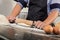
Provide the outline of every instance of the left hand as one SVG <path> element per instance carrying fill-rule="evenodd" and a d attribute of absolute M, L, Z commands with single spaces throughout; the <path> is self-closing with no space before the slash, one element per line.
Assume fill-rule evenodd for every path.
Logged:
<path fill-rule="evenodd" d="M 43 27 L 47 24 L 41 21 L 37 21 L 33 24 L 35 24 L 35 28 L 36 27 L 39 29 L 43 28 Z"/>

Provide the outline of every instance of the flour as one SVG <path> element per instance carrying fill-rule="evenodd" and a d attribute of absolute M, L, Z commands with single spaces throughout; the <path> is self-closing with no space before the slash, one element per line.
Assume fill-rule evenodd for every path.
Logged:
<path fill-rule="evenodd" d="M 4 25 L 8 25 L 9 23 L 8 19 L 3 15 L 0 14 L 0 25 L 3 24 Z"/>

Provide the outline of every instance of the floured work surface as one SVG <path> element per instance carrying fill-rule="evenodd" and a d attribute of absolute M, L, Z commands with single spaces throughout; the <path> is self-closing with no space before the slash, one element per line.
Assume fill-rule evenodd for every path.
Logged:
<path fill-rule="evenodd" d="M 44 31 L 39 29 L 26 27 L 27 26 L 22 26 L 14 24 L 9 24 L 11 25 L 0 25 L 0 35 L 1 35 L 9 39 L 10 40 L 60 40 L 60 35 L 55 35 L 47 34 L 46 35 Z"/>

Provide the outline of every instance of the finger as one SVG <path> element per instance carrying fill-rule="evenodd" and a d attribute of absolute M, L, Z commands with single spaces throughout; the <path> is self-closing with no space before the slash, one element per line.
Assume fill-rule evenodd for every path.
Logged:
<path fill-rule="evenodd" d="M 42 22 L 38 24 L 37 27 L 37 28 L 41 28 Z"/>
<path fill-rule="evenodd" d="M 43 30 L 43 27 L 47 24 L 43 23 L 42 23 L 41 27 Z"/>
<path fill-rule="evenodd" d="M 44 24 L 40 25 L 40 29 L 43 29 L 44 25 L 42 25 Z"/>
<path fill-rule="evenodd" d="M 39 29 L 41 27 L 39 26 L 43 23 L 40 21 L 37 22 L 39 23 L 35 26 Z"/>
<path fill-rule="evenodd" d="M 11 23 L 15 23 L 16 18 L 15 20 L 15 18 L 10 18 L 9 21 Z"/>
<path fill-rule="evenodd" d="M 41 21 L 37 21 L 35 24 L 35 26 L 39 26 L 38 25 L 40 22 Z"/>

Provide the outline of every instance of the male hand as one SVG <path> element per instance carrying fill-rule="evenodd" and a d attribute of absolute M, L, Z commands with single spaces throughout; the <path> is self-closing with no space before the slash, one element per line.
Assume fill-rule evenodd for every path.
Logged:
<path fill-rule="evenodd" d="M 7 18 L 10 23 L 14 23 L 16 19 L 16 17 L 11 16 L 7 16 Z"/>
<path fill-rule="evenodd" d="M 41 21 L 35 21 L 34 23 L 36 28 L 41 29 L 47 24 Z"/>

